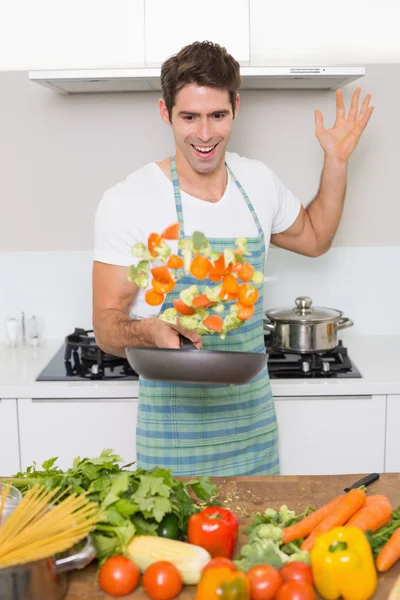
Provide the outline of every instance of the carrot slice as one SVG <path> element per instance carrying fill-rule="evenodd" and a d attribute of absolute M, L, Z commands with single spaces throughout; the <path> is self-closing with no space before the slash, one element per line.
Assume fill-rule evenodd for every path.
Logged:
<path fill-rule="evenodd" d="M 376 567 L 379 572 L 384 572 L 388 570 L 399 560 L 400 556 L 400 528 L 397 528 L 392 535 L 383 547 L 379 553 L 376 559 Z"/>
<path fill-rule="evenodd" d="M 151 255 L 151 256 L 156 257 L 157 255 L 156 248 L 159 247 L 162 242 L 162 237 L 155 233 L 151 233 L 149 236 L 148 241 L 148 249 Z"/>
<path fill-rule="evenodd" d="M 164 295 L 158 292 L 153 289 L 151 289 L 147 291 L 145 295 L 145 299 L 148 304 L 152 306 L 156 306 L 162 304 L 164 300 Z"/>
<path fill-rule="evenodd" d="M 202 322 L 204 326 L 205 326 L 210 329 L 219 333 L 222 333 L 223 321 L 221 317 L 217 315 L 210 315 Z"/>
<path fill-rule="evenodd" d="M 183 267 L 184 266 L 184 262 L 182 258 L 178 255 L 172 254 L 169 258 L 167 264 L 168 267 L 174 269 L 179 269 Z"/>
<path fill-rule="evenodd" d="M 200 255 L 196 255 L 192 261 L 190 269 L 191 274 L 196 278 L 201 280 L 206 279 L 212 265 L 207 257 Z"/>
<path fill-rule="evenodd" d="M 211 307 L 209 306 L 214 306 L 216 303 L 211 302 L 207 297 L 205 294 L 199 294 L 193 298 L 192 303 L 193 308 L 198 309 L 203 309 Z"/>
<path fill-rule="evenodd" d="M 222 286 L 224 291 L 230 294 L 237 294 L 239 289 L 239 284 L 236 277 L 231 274 L 227 274 L 229 275 L 225 275 L 222 282 Z"/>
<path fill-rule="evenodd" d="M 154 267 L 151 271 L 152 274 L 154 278 L 163 283 L 169 283 L 174 282 L 174 280 L 167 266 L 160 266 L 158 267 Z"/>
<path fill-rule="evenodd" d="M 195 314 L 196 311 L 192 308 L 187 305 L 180 299 L 175 299 L 173 302 L 174 307 L 178 313 L 182 315 L 189 316 Z"/>
<path fill-rule="evenodd" d="M 171 225 L 165 229 L 161 236 L 163 239 L 172 240 L 179 240 L 180 224 L 176 223 Z"/>
<path fill-rule="evenodd" d="M 237 301 L 236 305 L 238 309 L 237 317 L 241 320 L 246 320 L 250 318 L 254 315 L 254 305 L 249 306 L 243 305 L 238 302 Z"/>
<path fill-rule="evenodd" d="M 240 303 L 247 306 L 254 305 L 258 299 L 259 295 L 258 290 L 254 286 L 247 283 L 244 283 L 239 286 L 238 298 Z"/>
<path fill-rule="evenodd" d="M 160 281 L 157 279 L 153 278 L 152 281 L 152 288 L 157 292 L 162 294 L 166 294 L 172 291 L 176 285 L 175 281 L 168 282 L 164 282 Z"/>
<path fill-rule="evenodd" d="M 391 518 L 393 510 L 393 508 L 390 503 L 386 498 L 378 499 L 366 505 L 366 502 L 364 505 L 358 512 L 354 514 L 346 524 L 346 525 L 358 527 L 360 529 L 364 532 L 370 529 L 372 533 L 387 524 Z"/>
<path fill-rule="evenodd" d="M 307 537 L 333 510 L 343 500 L 344 496 L 341 495 L 336 497 L 297 523 L 283 529 L 283 536 L 282 543 L 285 544 L 295 540 Z"/>
<path fill-rule="evenodd" d="M 238 275 L 239 279 L 245 282 L 247 282 L 251 280 L 254 273 L 254 267 L 251 265 L 247 263 L 243 263 L 241 266 L 240 270 L 238 271 Z"/>
<path fill-rule="evenodd" d="M 366 495 L 364 491 L 360 489 L 353 489 L 343 496 L 343 499 L 310 534 L 301 545 L 301 550 L 311 551 L 313 547 L 317 537 L 321 534 L 331 530 L 334 527 L 344 525 L 364 504 L 366 500 Z"/>

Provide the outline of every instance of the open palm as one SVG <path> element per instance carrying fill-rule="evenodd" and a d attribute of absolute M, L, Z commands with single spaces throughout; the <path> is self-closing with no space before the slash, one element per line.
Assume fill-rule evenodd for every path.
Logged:
<path fill-rule="evenodd" d="M 367 94 L 362 104 L 360 112 L 358 106 L 361 89 L 357 88 L 354 92 L 352 98 L 348 116 L 345 116 L 345 107 L 341 90 L 336 90 L 336 119 L 334 125 L 331 129 L 325 129 L 324 126 L 322 113 L 317 109 L 315 112 L 316 136 L 325 154 L 340 161 L 346 162 L 355 148 L 372 114 L 374 107 L 369 105 L 371 98 L 371 94 Z"/>

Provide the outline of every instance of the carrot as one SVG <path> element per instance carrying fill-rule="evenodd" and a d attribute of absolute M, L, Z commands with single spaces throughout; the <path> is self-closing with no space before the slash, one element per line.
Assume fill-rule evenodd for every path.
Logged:
<path fill-rule="evenodd" d="M 154 267 L 151 271 L 152 274 L 155 279 L 162 283 L 170 283 L 174 282 L 174 280 L 167 266 L 161 266 L 157 267 Z"/>
<path fill-rule="evenodd" d="M 162 237 L 155 233 L 151 233 L 149 236 L 148 241 L 148 249 L 151 255 L 151 256 L 156 257 L 157 255 L 156 248 L 159 247 L 162 242 Z"/>
<path fill-rule="evenodd" d="M 363 507 L 364 508 L 368 506 L 372 503 L 378 500 L 382 500 L 386 499 L 386 501 L 390 503 L 390 501 L 388 497 L 384 495 L 379 494 L 375 494 L 373 495 L 367 496 L 366 501 Z"/>
<path fill-rule="evenodd" d="M 210 315 L 202 322 L 204 326 L 221 334 L 223 325 L 223 321 L 221 317 L 217 315 Z"/>
<path fill-rule="evenodd" d="M 176 310 L 179 314 L 189 316 L 195 314 L 195 310 L 187 305 L 180 299 L 174 299 L 173 303 Z"/>
<path fill-rule="evenodd" d="M 153 306 L 159 305 L 163 303 L 164 299 L 164 295 L 158 292 L 153 289 L 151 289 L 146 292 L 145 297 L 146 302 L 150 305 Z"/>
<path fill-rule="evenodd" d="M 215 305 L 215 303 L 211 302 L 207 297 L 205 294 L 199 294 L 193 298 L 192 303 L 193 308 L 198 309 L 203 309 L 208 308 L 211 306 Z"/>
<path fill-rule="evenodd" d="M 283 544 L 306 537 L 316 528 L 339 503 L 343 500 L 344 496 L 341 495 L 336 497 L 297 523 L 283 529 L 283 537 L 282 542 Z"/>
<path fill-rule="evenodd" d="M 254 267 L 251 265 L 247 263 L 243 263 L 238 273 L 238 278 L 245 282 L 246 282 L 250 281 L 254 273 Z"/>
<path fill-rule="evenodd" d="M 196 255 L 193 259 L 191 264 L 190 271 L 192 275 L 196 278 L 201 280 L 206 279 L 209 272 L 211 268 L 211 264 L 208 258 L 204 256 L 200 255 Z"/>
<path fill-rule="evenodd" d="M 400 557 L 400 528 L 397 528 L 392 535 L 383 547 L 379 553 L 376 559 L 376 567 L 379 572 L 384 572 L 390 569 L 397 561 Z"/>
<path fill-rule="evenodd" d="M 391 518 L 393 508 L 388 500 L 384 496 L 383 499 L 378 499 L 366 505 L 366 502 L 364 505 L 358 512 L 354 514 L 346 524 L 346 526 L 356 526 L 364 532 L 368 530 L 373 532 L 387 524 Z"/>
<path fill-rule="evenodd" d="M 237 317 L 241 320 L 246 320 L 252 317 L 254 313 L 254 305 L 250 306 L 246 306 L 237 301 L 236 306 L 238 309 Z"/>
<path fill-rule="evenodd" d="M 168 267 L 174 269 L 179 269 L 183 267 L 184 266 L 184 262 L 182 258 L 180 256 L 172 254 L 169 258 L 167 264 Z"/>
<path fill-rule="evenodd" d="M 163 238 L 169 240 L 179 240 L 180 223 L 176 223 L 172 225 L 171 225 L 165 229 L 161 236 Z"/>
<path fill-rule="evenodd" d="M 224 291 L 230 294 L 237 294 L 239 289 L 239 284 L 236 277 L 231 274 L 227 274 L 229 275 L 224 276 L 222 283 L 222 287 Z"/>
<path fill-rule="evenodd" d="M 316 538 L 321 534 L 330 531 L 332 528 L 346 524 L 349 519 L 364 505 L 366 499 L 366 495 L 364 491 L 360 489 L 353 489 L 343 496 L 343 500 L 331 511 L 328 514 L 325 518 L 310 534 L 301 545 L 301 550 L 311 551 L 314 545 Z"/>

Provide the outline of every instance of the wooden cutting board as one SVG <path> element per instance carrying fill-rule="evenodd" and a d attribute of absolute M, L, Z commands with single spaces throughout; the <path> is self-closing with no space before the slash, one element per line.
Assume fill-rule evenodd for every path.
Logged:
<path fill-rule="evenodd" d="M 319 508 L 363 475 L 353 475 L 317 476 L 266 476 L 213 478 L 213 482 L 218 485 L 220 491 L 219 496 L 223 505 L 236 513 L 239 518 L 241 531 L 238 547 L 246 543 L 247 536 L 241 532 L 247 525 L 250 519 L 245 516 L 264 511 L 269 507 L 277 509 L 284 503 L 297 512 L 302 512 L 308 504 Z M 69 590 L 65 600 L 104 600 L 111 598 L 103 593 L 96 582 L 96 564 L 71 574 Z M 382 474 L 378 481 L 369 486 L 368 493 L 386 494 L 390 499 L 395 509 L 400 505 L 400 473 L 395 474 Z M 373 600 L 386 600 L 395 580 L 400 574 L 400 561 L 385 574 L 379 575 L 379 584 Z M 195 586 L 186 586 L 177 598 L 181 600 L 195 600 Z M 133 594 L 123 597 L 127 600 L 149 600 L 141 585 Z"/>

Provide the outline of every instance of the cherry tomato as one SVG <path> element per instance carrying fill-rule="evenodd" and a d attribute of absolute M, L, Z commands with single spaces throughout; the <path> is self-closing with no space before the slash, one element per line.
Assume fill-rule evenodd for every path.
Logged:
<path fill-rule="evenodd" d="M 276 596 L 276 600 L 316 600 L 316 596 L 315 592 L 313 588 L 310 584 L 305 581 L 294 581 L 293 580 L 284 582 L 282 586 L 279 589 Z"/>
<path fill-rule="evenodd" d="M 215 557 L 210 560 L 205 566 L 202 570 L 203 573 L 207 570 L 212 568 L 225 567 L 229 568 L 232 571 L 236 571 L 237 569 L 235 564 L 229 558 L 223 557 Z"/>
<path fill-rule="evenodd" d="M 140 573 L 138 567 L 129 559 L 123 556 L 113 556 L 106 560 L 100 568 L 98 577 L 99 583 L 103 591 L 114 596 L 123 596 L 133 592 L 136 588 L 140 578 Z"/>
<path fill-rule="evenodd" d="M 312 571 L 311 567 L 307 564 L 303 562 L 298 561 L 294 561 L 285 564 L 280 570 L 279 572 L 284 582 L 285 581 L 293 580 L 300 581 L 304 580 L 311 585 L 315 584 L 314 583 L 313 578 Z"/>
<path fill-rule="evenodd" d="M 262 564 L 251 567 L 247 574 L 247 576 L 250 582 L 251 590 L 251 600 L 273 600 L 277 593 L 283 582 L 278 570 L 271 566 Z"/>
<path fill-rule="evenodd" d="M 181 575 L 177 568 L 169 561 L 157 561 L 149 566 L 144 573 L 142 582 L 146 593 L 153 600 L 171 600 L 179 594 L 183 586 L 183 583 Z"/>

